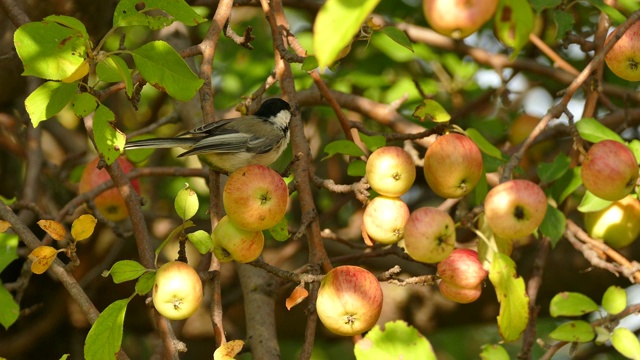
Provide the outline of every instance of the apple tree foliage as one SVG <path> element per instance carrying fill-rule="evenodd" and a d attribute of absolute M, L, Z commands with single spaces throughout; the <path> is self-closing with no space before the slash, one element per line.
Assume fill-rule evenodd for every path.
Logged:
<path fill-rule="evenodd" d="M 74 7 L 29 7 L 17 0 L 6 0 L 2 6 L 4 36 L 2 74 L 13 78 L 0 91 L 0 184 L 0 357 L 23 358 L 47 351 L 47 357 L 95 359 L 165 357 L 263 358 L 324 357 L 431 359 L 439 357 L 496 359 L 549 358 L 560 351 L 588 356 L 600 351 L 640 360 L 640 341 L 624 320 L 640 308 L 624 289 L 640 280 L 639 243 L 617 250 L 584 231 L 583 214 L 602 210 L 613 203 L 584 190 L 579 168 L 590 145 L 609 139 L 624 144 L 640 159 L 640 96 L 635 83 L 618 78 L 605 66 L 606 36 L 613 26 L 621 33 L 640 20 L 640 5 L 635 1 L 500 0 L 492 19 L 467 39 L 450 39 L 429 29 L 419 0 L 236 1 L 122 0 L 112 5 L 73 3 Z M 175 152 L 141 150 L 124 154 L 139 165 L 128 177 L 143 177 L 142 201 L 116 162 L 129 138 L 170 136 L 218 117 L 231 117 L 230 108 L 248 114 L 263 96 L 283 96 L 294 106 L 290 148 L 274 166 L 286 179 L 292 196 L 286 217 L 268 231 L 263 257 L 248 264 L 221 264 L 212 253 L 211 229 L 222 216 L 221 191 L 225 177 L 205 168 L 195 159 L 175 159 Z M 473 191 L 459 199 L 441 199 L 420 175 L 402 198 L 412 211 L 426 205 L 444 210 L 455 219 L 457 247 L 477 249 L 487 274 L 481 297 L 472 304 L 455 304 L 438 293 L 436 266 L 411 259 L 400 244 L 374 244 L 361 226 L 363 207 L 376 195 L 368 186 L 365 171 L 369 154 L 387 145 L 403 147 L 421 169 L 425 152 L 437 136 L 452 132 L 466 135 L 482 152 L 482 174 Z M 314 307 L 322 275 L 341 263 L 367 267 L 384 285 L 384 303 L 379 323 L 354 341 L 330 335 L 319 322 Z M 483 219 L 483 203 L 490 188 L 514 178 L 531 180 L 543 189 L 548 201 L 544 219 L 533 234 L 520 239 L 497 238 Z M 158 265 L 177 258 L 196 267 L 207 286 L 205 306 L 185 322 L 172 323 L 155 312 L 149 298 Z M 113 183 L 78 195 L 77 182 L 86 160 L 97 153 L 104 159 Z M 116 186 L 123 196 L 131 218 L 115 223 L 99 215 L 92 200 L 109 186 Z M 53 347 L 32 332 L 42 317 L 63 313 L 65 330 L 81 334 L 82 355 L 70 338 L 53 335 Z M 520 145 L 507 141 L 514 118 L 527 111 L 540 119 Z M 535 157 L 533 144 L 552 143 Z M 444 163 L 437 164 L 446 175 L 456 173 Z M 27 346 L 7 346 L 20 337 Z M 637 183 L 629 195 L 637 201 Z"/>

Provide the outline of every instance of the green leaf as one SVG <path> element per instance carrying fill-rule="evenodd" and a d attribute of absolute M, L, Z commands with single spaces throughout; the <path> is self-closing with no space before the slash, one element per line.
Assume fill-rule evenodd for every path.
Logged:
<path fill-rule="evenodd" d="M 384 323 L 384 331 L 377 325 L 372 328 L 365 336 L 365 337 L 356 343 L 354 350 L 355 356 L 357 360 L 381 359 L 425 360 L 436 360 L 436 356 L 431 345 L 428 340 L 413 327 L 401 320 Z"/>
<path fill-rule="evenodd" d="M 510 358 L 508 353 L 502 346 L 495 344 L 486 344 L 481 347 L 480 359 L 485 360 L 509 360 Z"/>
<path fill-rule="evenodd" d="M 276 225 L 268 229 L 268 230 L 270 234 L 275 240 L 280 241 L 285 241 L 289 239 L 290 235 L 288 229 L 288 221 L 286 217 L 283 217 Z"/>
<path fill-rule="evenodd" d="M 414 53 L 412 41 L 408 37 L 405 32 L 396 27 L 391 26 L 387 26 L 379 30 L 380 32 L 386 35 L 395 42 L 400 45 L 404 47 Z"/>
<path fill-rule="evenodd" d="M 604 309 L 608 313 L 612 315 L 616 315 L 622 312 L 627 306 L 627 294 L 625 290 L 618 286 L 610 286 L 603 295 L 602 301 L 602 305 Z"/>
<path fill-rule="evenodd" d="M 545 236 L 550 237 L 551 242 L 553 248 L 562 237 L 564 233 L 566 226 L 566 220 L 565 216 L 561 211 L 554 207 L 548 204 L 544 219 L 539 228 L 540 232 Z"/>
<path fill-rule="evenodd" d="M 501 0 L 494 17 L 494 31 L 499 40 L 503 42 L 506 46 L 512 47 L 514 50 L 511 55 L 512 60 L 529 41 L 529 37 L 533 30 L 535 17 L 528 0 Z"/>
<path fill-rule="evenodd" d="M 327 0 L 321 7 L 316 17 L 313 27 L 313 45 L 314 53 L 318 61 L 318 66 L 323 67 L 331 65 L 336 59 L 341 50 L 349 44 L 357 33 L 365 20 L 378 4 L 380 0 Z"/>
<path fill-rule="evenodd" d="M 540 12 L 544 10 L 544 9 L 553 8 L 561 4 L 563 0 L 531 0 L 531 4 L 535 11 L 539 13 Z"/>
<path fill-rule="evenodd" d="M 602 199 L 594 195 L 587 190 L 584 195 L 580 203 L 577 208 L 581 213 L 593 212 L 601 210 L 607 207 L 612 204 L 612 201 Z"/>
<path fill-rule="evenodd" d="M 121 346 L 123 331 L 123 324 L 127 306 L 130 298 L 115 301 L 111 304 L 101 313 L 96 321 L 92 326 L 85 341 L 84 354 L 84 359 L 101 360 L 112 360 L 116 358 L 116 354 L 119 350 Z"/>
<path fill-rule="evenodd" d="M 437 101 L 429 99 L 425 99 L 420 105 L 418 105 L 412 115 L 414 117 L 422 121 L 431 121 L 437 123 L 444 122 L 448 122 L 451 118 L 450 114 L 440 105 Z"/>
<path fill-rule="evenodd" d="M 99 104 L 99 100 L 89 93 L 85 92 L 76 94 L 71 102 L 71 106 L 75 114 L 79 117 L 84 117 L 95 111 Z"/>
<path fill-rule="evenodd" d="M 556 40 L 559 40 L 565 37 L 566 33 L 572 30 L 574 25 L 575 20 L 572 14 L 564 10 L 553 10 L 552 17 L 557 27 Z"/>
<path fill-rule="evenodd" d="M 579 188 L 582 183 L 580 175 L 580 167 L 574 167 L 565 172 L 560 178 L 553 183 L 549 189 L 549 192 L 554 199 L 560 204 L 570 195 L 577 189 Z"/>
<path fill-rule="evenodd" d="M 20 309 L 18 304 L 16 303 L 11 294 L 3 285 L 1 281 L 0 282 L 0 322 L 6 330 L 18 319 L 20 313 Z"/>
<path fill-rule="evenodd" d="M 196 225 L 191 220 L 187 220 L 182 224 L 172 231 L 163 241 L 157 249 L 156 247 L 155 253 L 156 257 L 158 256 L 164 246 L 171 240 L 179 233 L 184 231 L 185 230 L 194 226 Z"/>
<path fill-rule="evenodd" d="M 135 286 L 135 290 L 138 295 L 143 296 L 149 293 L 152 289 L 154 285 L 155 281 L 156 271 L 149 271 L 140 276 L 137 281 Z"/>
<path fill-rule="evenodd" d="M 310 55 L 305 58 L 301 66 L 301 69 L 305 71 L 311 71 L 317 68 L 318 66 L 318 62 L 315 56 Z"/>
<path fill-rule="evenodd" d="M 366 162 L 360 159 L 357 159 L 350 162 L 349 162 L 347 170 L 347 174 L 350 176 L 357 177 L 361 177 L 365 176 L 366 172 Z"/>
<path fill-rule="evenodd" d="M 213 241 L 210 234 L 203 230 L 198 230 L 194 232 L 187 234 L 188 239 L 196 248 L 200 254 L 205 254 L 213 250 Z"/>
<path fill-rule="evenodd" d="M 138 25 L 146 26 L 154 30 L 160 29 L 169 25 L 176 20 L 181 22 L 189 26 L 194 26 L 207 21 L 196 12 L 183 0 L 146 0 L 143 2 L 136 0 L 120 0 L 114 13 L 113 26 L 116 27 Z M 153 9 L 161 10 L 172 18 L 165 16 L 151 16 L 139 11 L 147 12 Z M 142 4 L 141 8 L 139 4 Z"/>
<path fill-rule="evenodd" d="M 637 360 L 640 359 L 640 343 L 637 336 L 633 332 L 627 328 L 617 327 L 613 332 L 611 336 L 611 342 L 613 346 L 619 353 L 628 358 Z"/>
<path fill-rule="evenodd" d="M 503 159 L 501 151 L 487 140 L 479 131 L 473 128 L 469 128 L 465 130 L 466 135 L 470 137 L 476 144 L 482 152 L 494 158 L 502 160 Z"/>
<path fill-rule="evenodd" d="M 562 153 L 557 155 L 551 163 L 541 163 L 538 165 L 537 172 L 538 176 L 542 182 L 550 182 L 558 179 L 562 177 L 569 169 L 571 160 L 568 156 Z"/>
<path fill-rule="evenodd" d="M 94 139 L 99 152 L 103 155 L 107 164 L 112 164 L 123 151 L 126 140 L 126 135 L 116 128 L 114 123 L 115 119 L 115 114 L 107 107 L 103 105 L 99 105 L 94 114 L 93 123 L 93 129 Z"/>
<path fill-rule="evenodd" d="M 88 43 L 88 38 L 84 37 L 82 32 L 54 22 L 31 22 L 23 25 L 14 32 L 14 46 L 24 66 L 24 71 L 22 75 L 30 75 L 49 80 L 61 80 L 67 78 L 79 68 L 87 56 L 86 44 Z"/>
<path fill-rule="evenodd" d="M 636 139 L 632 139 L 628 145 L 629 148 L 633 153 L 636 158 L 636 159 L 640 164 L 640 140 Z"/>
<path fill-rule="evenodd" d="M 8 233 L 0 233 L 0 273 L 12 262 L 18 258 L 17 249 L 19 238 L 16 234 Z"/>
<path fill-rule="evenodd" d="M 127 96 L 131 97 L 133 90 L 133 85 L 131 71 L 124 60 L 119 55 L 112 55 L 97 64 L 96 69 L 96 73 L 99 79 L 104 82 L 115 82 L 124 81 L 125 83 Z"/>
<path fill-rule="evenodd" d="M 552 298 L 549 309 L 551 317 L 566 316 L 579 316 L 599 310 L 598 305 L 592 300 L 583 294 L 574 292 L 561 292 Z"/>
<path fill-rule="evenodd" d="M 511 258 L 503 253 L 497 252 L 494 256 L 489 273 L 489 278 L 495 288 L 497 297 L 500 304 L 500 311 L 497 318 L 500 334 L 506 342 L 509 342 L 517 340 L 526 327 L 529 317 L 529 298 L 526 293 L 524 280 L 516 274 L 515 264 Z"/>
<path fill-rule="evenodd" d="M 188 101 L 192 99 L 198 90 L 203 85 L 203 80 L 198 78 L 175 50 L 174 48 L 164 41 L 152 41 L 133 51 L 132 50 L 133 59 L 141 74 L 151 85 L 161 88 L 174 98 L 181 101 Z"/>
<path fill-rule="evenodd" d="M 47 23 L 45 22 L 51 21 L 75 30 L 81 34 L 84 39 L 88 40 L 89 38 L 86 28 L 83 23 L 79 20 L 73 17 L 61 15 L 51 15 L 44 18 L 42 22 Z"/>
<path fill-rule="evenodd" d="M 580 135 L 583 139 L 592 143 L 597 143 L 603 140 L 607 139 L 616 141 L 624 144 L 624 140 L 617 133 L 603 125 L 597 120 L 593 118 L 584 118 L 575 123 L 575 125 Z"/>
<path fill-rule="evenodd" d="M 191 218 L 197 213 L 199 206 L 199 201 L 197 195 L 193 189 L 189 188 L 189 186 L 187 183 L 186 187 L 178 191 L 174 202 L 174 206 L 176 211 L 178 215 L 183 221 L 187 220 Z"/>
<path fill-rule="evenodd" d="M 590 3 L 606 14 L 614 25 L 617 26 L 621 24 L 626 21 L 626 17 L 615 8 L 608 5 L 601 0 L 586 0 Z"/>
<path fill-rule="evenodd" d="M 63 109 L 73 98 L 77 90 L 77 85 L 73 83 L 68 83 L 49 81 L 42 84 L 27 97 L 25 101 L 25 106 L 31 120 L 33 126 L 37 127 L 41 121 L 45 120 L 55 115 Z"/>
<path fill-rule="evenodd" d="M 107 277 L 105 276 L 111 275 L 115 284 L 137 279 L 145 273 L 150 271 L 141 264 L 136 261 L 130 260 L 122 260 L 117 262 L 113 265 L 109 271 L 103 272 L 102 276 Z"/>
<path fill-rule="evenodd" d="M 559 326 L 548 335 L 555 340 L 571 342 L 589 342 L 595 338 L 595 331 L 591 324 L 582 320 L 578 320 L 574 321 L 570 321 Z"/>
<path fill-rule="evenodd" d="M 609 330 L 602 326 L 594 326 L 594 328 L 596 336 L 593 342 L 597 345 L 602 345 L 611 339 L 611 334 Z"/>
<path fill-rule="evenodd" d="M 379 148 L 386 146 L 386 141 L 385 137 L 381 135 L 377 135 L 369 136 L 365 134 L 361 133 L 359 133 L 360 139 L 365 145 L 369 150 L 373 152 Z"/>
<path fill-rule="evenodd" d="M 323 161 L 337 154 L 342 154 L 344 155 L 357 157 L 364 156 L 365 154 L 362 149 L 357 146 L 353 141 L 347 140 L 337 140 L 327 144 L 323 150 L 328 154 L 321 160 Z"/>

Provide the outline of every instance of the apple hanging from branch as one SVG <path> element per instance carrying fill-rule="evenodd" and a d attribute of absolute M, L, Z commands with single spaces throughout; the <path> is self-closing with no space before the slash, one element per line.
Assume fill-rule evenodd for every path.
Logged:
<path fill-rule="evenodd" d="M 607 200 L 614 201 L 619 200 L 631 193 L 635 186 L 638 178 L 638 162 L 632 151 L 625 144 L 612 140 L 603 140 L 591 146 L 586 155 L 582 163 L 581 172 L 581 177 L 584 187 L 598 197 Z"/>
<path fill-rule="evenodd" d="M 371 200 L 365 209 L 363 216 L 363 229 L 371 239 L 379 243 L 386 244 L 392 244 L 397 242 L 403 238 L 405 226 L 410 214 L 409 209 L 405 202 L 399 198 L 382 196 L 378 196 Z"/>
<path fill-rule="evenodd" d="M 385 146 L 374 151 L 367 160 L 365 172 L 368 181 L 372 189 L 381 195 L 392 197 L 399 197 L 408 191 L 413 184 L 416 177 L 416 171 L 414 162 L 410 155 L 402 148 L 393 146 Z"/>
<path fill-rule="evenodd" d="M 197 273 L 192 267 L 185 263 L 180 261 L 171 261 L 161 266 L 156 272 L 155 281 L 152 292 L 152 297 L 154 306 L 159 313 L 165 317 L 172 320 L 182 320 L 188 318 L 196 312 L 202 301 L 202 282 Z"/>
<path fill-rule="evenodd" d="M 455 225 L 453 219 L 445 212 L 436 208 L 428 207 L 423 207 L 412 212 L 405 226 L 404 241 L 404 248 L 408 255 L 415 260 L 427 263 L 436 263 L 441 261 L 447 257 L 454 249 L 456 238 Z"/>
<path fill-rule="evenodd" d="M 248 263 L 258 258 L 262 252 L 264 247 L 264 235 L 261 230 L 255 231 L 244 230 L 236 226 L 226 214 L 218 223 L 215 227 L 212 233 L 213 246 L 212 250 L 217 259 L 223 262 L 228 262 L 234 260 L 241 263 Z"/>
<path fill-rule="evenodd" d="M 479 29 L 493 17 L 498 5 L 498 0 L 423 0 L 423 11 L 426 19 L 432 29 L 441 34 L 457 39 L 463 39 Z"/>
<path fill-rule="evenodd" d="M 633 196 L 629 195 L 624 198 L 614 202 L 606 208 L 599 211 L 585 213 L 584 216 L 585 229 L 592 238 L 601 239 L 608 245 L 615 249 L 619 249 L 629 245 L 635 241 L 640 234 L 640 201 Z"/>
<path fill-rule="evenodd" d="M 640 39 L 640 22 L 637 21 L 632 25 L 628 29 L 605 56 L 605 61 L 610 70 L 616 75 L 621 78 L 630 81 L 640 81 L 640 42 L 637 40 Z M 614 37 L 615 31 L 607 37 L 606 42 L 609 42 Z"/>
<path fill-rule="evenodd" d="M 483 267 L 479 260 L 477 252 L 470 249 L 454 249 L 449 256 L 437 265 L 437 272 L 440 277 L 439 289 L 443 296 L 453 301 L 460 303 L 469 303 L 475 301 L 481 295 L 482 289 L 482 283 L 487 276 L 487 272 Z"/>

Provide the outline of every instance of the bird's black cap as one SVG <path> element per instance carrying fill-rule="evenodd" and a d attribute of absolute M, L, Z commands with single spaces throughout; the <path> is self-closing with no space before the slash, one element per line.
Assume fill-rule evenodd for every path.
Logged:
<path fill-rule="evenodd" d="M 291 107 L 289 103 L 279 98 L 272 98 L 264 101 L 261 105 L 257 112 L 252 115 L 267 118 L 277 115 L 280 111 L 285 110 L 290 111 Z"/>

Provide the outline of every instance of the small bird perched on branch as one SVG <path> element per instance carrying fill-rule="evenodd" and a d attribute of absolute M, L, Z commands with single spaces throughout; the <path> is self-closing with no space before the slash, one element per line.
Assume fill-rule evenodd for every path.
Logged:
<path fill-rule="evenodd" d="M 289 127 L 291 116 L 291 106 L 284 100 L 278 98 L 266 99 L 254 114 L 230 119 L 226 119 L 203 125 L 181 134 L 173 138 L 164 138 L 148 139 L 130 142 L 125 145 L 125 149 L 156 148 L 170 148 L 179 147 L 187 150 L 177 157 L 193 155 L 202 155 L 204 162 L 208 165 L 219 171 L 230 173 L 246 165 L 257 164 L 268 166 L 277 160 L 287 146 L 290 138 Z"/>

